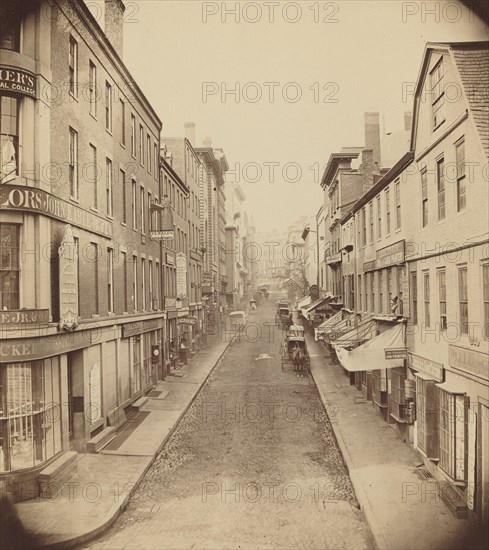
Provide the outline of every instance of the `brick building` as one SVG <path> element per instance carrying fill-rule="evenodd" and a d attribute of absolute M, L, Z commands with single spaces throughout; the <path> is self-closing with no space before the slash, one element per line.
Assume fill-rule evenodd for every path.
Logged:
<path fill-rule="evenodd" d="M 96 20 L 82 1 L 16 1 L 15 9 L 3 11 L 0 40 L 1 104 L 1 263 L 2 354 L 0 360 L 1 416 L 0 423 L 0 476 L 10 481 L 22 480 L 31 495 L 37 491 L 37 474 L 57 456 L 68 450 L 86 451 L 88 441 L 124 416 L 122 410 L 145 394 L 163 374 L 161 365 L 152 362 L 152 346 L 161 344 L 164 338 L 164 313 L 162 307 L 161 245 L 149 239 L 149 232 L 157 221 L 150 207 L 160 200 L 159 180 L 160 120 L 122 61 L 122 23 L 124 4 L 119 0 L 105 2 L 106 25 Z"/>
<path fill-rule="evenodd" d="M 172 155 L 172 168 L 188 191 L 187 198 L 177 192 L 176 200 L 181 199 L 180 207 L 177 205 L 177 211 L 181 214 L 183 226 L 177 230 L 176 239 L 181 232 L 181 242 L 177 254 L 181 265 L 177 269 L 177 295 L 179 310 L 178 316 L 181 320 L 177 322 L 179 327 L 180 342 L 183 337 L 187 347 L 193 352 L 200 342 L 203 329 L 203 313 L 202 286 L 204 257 L 204 247 L 201 230 L 201 173 L 204 168 L 194 146 L 195 136 L 195 124 L 186 122 L 186 138 L 163 138 L 167 151 Z M 186 272 L 182 270 L 186 265 Z"/>

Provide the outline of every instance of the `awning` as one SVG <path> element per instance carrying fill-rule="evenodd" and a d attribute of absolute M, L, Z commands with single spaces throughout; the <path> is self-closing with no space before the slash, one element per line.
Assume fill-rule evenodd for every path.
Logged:
<path fill-rule="evenodd" d="M 322 298 L 315 301 L 305 306 L 301 307 L 301 312 L 303 316 L 307 319 L 309 319 L 309 314 L 322 305 L 328 302 L 328 301 L 332 298 L 328 297 L 326 298 Z"/>
<path fill-rule="evenodd" d="M 370 317 L 364 319 L 350 327 L 349 330 L 337 333 L 337 335 L 332 334 L 330 338 L 330 343 L 334 347 L 338 346 L 345 347 L 357 346 L 364 343 L 367 340 L 371 340 L 376 336 L 377 328 L 376 322 Z"/>
<path fill-rule="evenodd" d="M 343 310 L 339 312 L 342 317 L 338 322 L 329 325 L 321 331 L 321 336 L 329 342 L 338 338 L 342 335 L 346 333 L 353 329 L 355 318 L 355 313 L 347 313 Z"/>
<path fill-rule="evenodd" d="M 393 360 L 385 358 L 385 350 L 391 348 L 405 348 L 405 327 L 404 323 L 400 323 L 375 337 L 350 352 L 341 346 L 336 347 L 337 356 L 342 366 L 350 372 L 366 371 L 400 367 L 404 364 L 402 359 L 397 359 Z"/>
<path fill-rule="evenodd" d="M 302 307 L 304 307 L 311 303 L 312 299 L 310 295 L 308 295 L 303 297 L 296 302 L 296 307 L 299 311 Z"/>
<path fill-rule="evenodd" d="M 318 334 L 324 332 L 326 332 L 327 327 L 333 326 L 342 320 L 343 316 L 343 312 L 339 311 L 325 321 L 315 329 Z"/>
<path fill-rule="evenodd" d="M 446 392 L 453 394 L 467 394 L 467 389 L 466 385 L 462 382 L 457 382 L 453 380 L 449 380 L 451 381 L 446 381 L 442 383 L 436 384 L 436 387 L 441 389 Z"/>

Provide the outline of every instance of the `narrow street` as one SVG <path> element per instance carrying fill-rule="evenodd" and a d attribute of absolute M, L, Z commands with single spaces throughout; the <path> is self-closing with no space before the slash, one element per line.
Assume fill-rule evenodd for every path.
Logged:
<path fill-rule="evenodd" d="M 130 501 L 126 509 L 109 533 L 92 544 L 91 548 L 242 548 L 373 548 L 373 542 L 362 512 L 357 509 L 354 491 L 332 432 L 330 423 L 311 377 L 297 378 L 290 367 L 281 368 L 279 348 L 282 334 L 273 324 L 276 303 L 271 300 L 250 319 L 245 335 L 232 343 Z M 334 414 L 334 403 L 328 413 Z"/>

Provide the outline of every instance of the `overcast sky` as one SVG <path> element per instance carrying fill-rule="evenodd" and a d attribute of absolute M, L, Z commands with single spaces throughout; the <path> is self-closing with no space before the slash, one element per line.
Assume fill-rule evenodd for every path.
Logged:
<path fill-rule="evenodd" d="M 330 154 L 345 146 L 363 146 L 363 112 L 378 110 L 385 118 L 385 132 L 402 128 L 404 111 L 412 109 L 412 96 L 403 101 L 403 87 L 416 81 L 425 41 L 488 40 L 487 27 L 466 8 L 455 2 L 414 2 L 362 0 L 329 2 L 241 2 L 240 21 L 236 23 L 234 14 L 223 12 L 222 5 L 232 10 L 236 3 L 164 0 L 126 1 L 126 13 L 124 53 L 125 62 L 163 121 L 163 136 L 184 135 L 184 121 L 195 121 L 197 146 L 209 135 L 215 147 L 223 147 L 233 173 L 228 178 L 241 184 L 258 230 L 265 231 L 275 227 L 284 228 L 299 215 L 314 215 L 323 200 L 319 180 Z M 235 89 L 239 85 L 239 102 L 231 92 L 222 97 L 223 91 Z"/>

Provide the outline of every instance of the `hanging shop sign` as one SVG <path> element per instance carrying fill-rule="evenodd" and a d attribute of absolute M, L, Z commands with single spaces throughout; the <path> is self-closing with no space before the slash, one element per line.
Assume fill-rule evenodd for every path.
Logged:
<path fill-rule="evenodd" d="M 180 325 L 186 325 L 193 326 L 196 324 L 197 320 L 197 318 L 195 317 L 189 316 L 187 317 L 183 317 L 178 319 L 177 324 Z"/>
<path fill-rule="evenodd" d="M 78 273 L 76 257 L 75 243 L 71 226 L 67 224 L 63 239 L 58 251 L 59 257 L 59 313 L 60 317 L 59 326 L 59 330 L 74 330 L 78 325 Z"/>
<path fill-rule="evenodd" d="M 404 348 L 387 348 L 383 351 L 385 351 L 385 358 L 386 360 L 395 359 L 407 359 L 407 350 Z"/>
<path fill-rule="evenodd" d="M 182 298 L 186 297 L 187 293 L 187 259 L 185 253 L 176 253 L 176 277 L 177 295 Z"/>
<path fill-rule="evenodd" d="M 112 236 L 112 223 L 75 205 L 58 198 L 41 189 L 23 186 L 5 184 L 0 187 L 0 209 L 2 210 L 35 212 L 70 224 L 100 235 L 111 238 Z"/>
<path fill-rule="evenodd" d="M 160 216 L 160 222 L 161 226 L 160 229 L 151 229 L 149 233 L 150 239 L 156 241 L 174 240 L 174 232 L 173 217 L 169 199 L 167 195 L 162 198 L 161 204 L 153 203 L 150 208 L 151 224 L 153 223 L 153 213 L 157 211 Z"/>
<path fill-rule="evenodd" d="M 3 66 L 0 66 L 0 91 L 8 91 L 18 93 L 36 98 L 36 85 L 37 81 L 36 76 L 29 72 L 22 69 Z"/>
<path fill-rule="evenodd" d="M 177 305 L 177 301 L 176 298 L 166 297 L 164 299 L 164 309 L 176 309 Z"/>
<path fill-rule="evenodd" d="M 154 230 L 156 231 L 151 231 L 149 232 L 149 236 L 151 240 L 156 241 L 173 240 L 174 238 L 174 231 L 172 230 Z"/>

